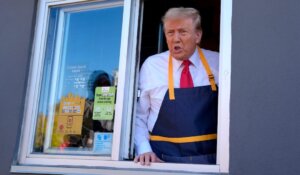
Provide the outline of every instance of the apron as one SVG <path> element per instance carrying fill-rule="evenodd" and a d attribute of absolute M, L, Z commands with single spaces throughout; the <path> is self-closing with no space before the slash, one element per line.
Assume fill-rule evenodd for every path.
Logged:
<path fill-rule="evenodd" d="M 172 69 L 172 59 L 169 55 L 169 88 L 164 97 L 159 113 L 158 118 L 150 135 L 150 142 L 153 152 L 162 160 L 168 162 L 202 164 L 216 164 L 217 113 L 218 97 L 217 88 L 215 84 L 214 79 L 203 53 L 199 47 L 198 49 L 199 55 L 208 75 L 211 85 L 189 88 L 174 88 Z M 176 95 L 176 101 L 175 98 L 175 93 Z"/>

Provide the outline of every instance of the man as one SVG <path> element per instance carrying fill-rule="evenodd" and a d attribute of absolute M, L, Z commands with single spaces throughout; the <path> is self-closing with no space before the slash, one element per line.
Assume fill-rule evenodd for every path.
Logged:
<path fill-rule="evenodd" d="M 216 84 L 218 80 L 218 53 L 198 48 L 202 36 L 201 21 L 198 11 L 192 8 L 184 8 L 170 8 L 162 19 L 164 26 L 164 31 L 169 51 L 154 55 L 149 57 L 142 66 L 140 74 L 139 87 L 141 93 L 137 108 L 135 129 L 135 142 L 137 154 L 134 160 L 142 165 L 150 165 L 151 162 L 168 162 L 189 163 L 216 164 L 216 143 L 217 121 L 217 100 L 218 96 Z"/>

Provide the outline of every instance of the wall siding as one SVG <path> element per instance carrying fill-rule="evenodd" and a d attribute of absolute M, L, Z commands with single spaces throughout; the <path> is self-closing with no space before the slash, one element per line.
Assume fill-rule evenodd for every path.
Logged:
<path fill-rule="evenodd" d="M 233 0 L 232 47 L 232 65 L 231 114 L 230 119 L 231 123 L 230 136 L 230 174 L 241 175 L 280 175 L 284 174 L 293 175 L 300 175 L 300 169 L 299 164 L 300 160 L 300 143 L 299 139 L 300 127 L 300 95 L 299 91 L 300 85 L 300 12 L 300 1 L 296 0 L 289 0 L 285 1 L 279 0 L 254 0 L 248 1 L 244 0 L 234 1 Z"/>

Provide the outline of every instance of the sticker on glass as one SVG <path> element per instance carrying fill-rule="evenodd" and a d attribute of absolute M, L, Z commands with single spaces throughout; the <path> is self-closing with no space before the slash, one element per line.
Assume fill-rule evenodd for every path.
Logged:
<path fill-rule="evenodd" d="M 116 88 L 113 86 L 109 86 L 111 87 L 97 87 L 95 93 L 95 97 L 93 113 L 93 120 L 111 120 L 113 119 L 115 102 L 115 94 Z"/>
<path fill-rule="evenodd" d="M 94 143 L 93 150 L 95 153 L 102 154 L 111 154 L 112 146 L 112 141 L 113 133 L 104 133 L 96 132 L 94 136 Z"/>

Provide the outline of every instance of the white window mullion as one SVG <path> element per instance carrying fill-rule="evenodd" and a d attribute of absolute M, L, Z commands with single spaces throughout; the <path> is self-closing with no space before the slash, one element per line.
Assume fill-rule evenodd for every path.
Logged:
<path fill-rule="evenodd" d="M 220 166 L 220 172 L 229 173 L 229 137 L 230 115 L 230 93 L 231 89 L 230 85 L 231 81 L 231 30 L 232 8 L 232 0 L 226 1 L 221 1 L 221 21 L 220 28 L 221 26 L 220 35 L 220 60 L 219 83 L 219 92 L 218 127 L 217 162 Z"/>
<path fill-rule="evenodd" d="M 120 160 L 121 158 L 120 152 L 122 144 L 121 145 L 122 125 L 123 119 L 129 117 L 125 114 L 127 114 L 127 110 L 126 108 L 128 104 L 127 101 L 124 101 L 124 94 L 127 94 L 126 90 L 126 77 L 129 75 L 126 75 L 126 68 L 128 60 L 127 55 L 128 57 L 128 43 L 129 39 L 130 21 L 131 0 L 125 0 L 124 3 L 123 15 L 122 30 L 121 38 L 120 53 L 119 63 L 118 82 L 116 101 L 115 111 L 114 128 L 114 134 L 112 148 L 112 160 Z"/>
<path fill-rule="evenodd" d="M 136 68 L 138 67 L 137 65 L 139 64 L 136 51 L 138 41 L 137 37 L 138 35 L 138 31 L 139 7 L 140 3 L 138 0 L 134 0 L 131 2 L 130 19 L 130 25 L 128 45 L 127 52 L 128 63 L 126 67 L 127 74 L 126 81 L 127 85 L 125 89 L 127 93 L 124 93 L 125 97 L 124 98 L 128 100 L 123 104 L 129 104 L 125 108 L 127 109 L 126 116 L 122 122 L 122 129 L 121 142 L 122 146 L 120 152 L 122 158 L 127 159 L 132 158 L 133 152 L 133 139 L 132 132 L 133 128 L 132 126 L 135 112 L 136 92 L 136 80 L 135 78 L 138 71 Z"/>

